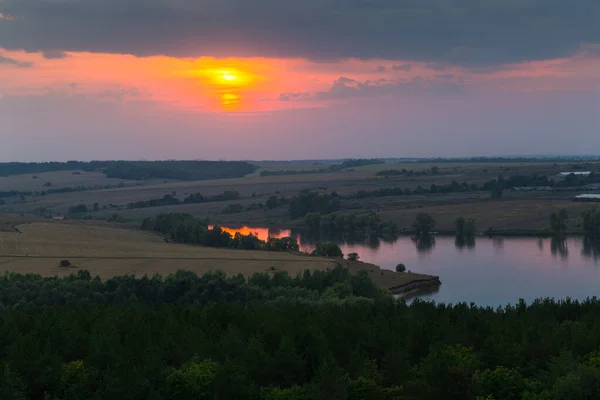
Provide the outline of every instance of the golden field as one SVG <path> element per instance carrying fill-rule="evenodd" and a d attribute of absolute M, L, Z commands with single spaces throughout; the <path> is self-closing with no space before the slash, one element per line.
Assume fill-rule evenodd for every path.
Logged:
<path fill-rule="evenodd" d="M 96 226 L 88 224 L 48 222 L 33 222 L 17 226 L 19 232 L 0 232 L 0 272 L 34 273 L 44 276 L 65 276 L 79 269 L 88 269 L 93 276 L 97 275 L 104 279 L 121 275 L 151 276 L 155 274 L 167 275 L 181 269 L 189 270 L 199 274 L 220 269 L 229 275 L 241 273 L 247 276 L 257 272 L 269 272 L 275 270 L 285 270 L 292 276 L 307 269 L 320 270 L 331 268 L 341 263 L 353 272 L 363 269 L 367 270 L 375 282 L 384 287 L 398 286 L 427 276 L 415 274 L 400 274 L 390 271 L 382 271 L 379 267 L 369 264 L 285 253 L 223 249 L 167 243 L 159 236 L 146 232 L 112 227 Z M 59 262 L 68 259 L 77 268 L 61 268 Z"/>

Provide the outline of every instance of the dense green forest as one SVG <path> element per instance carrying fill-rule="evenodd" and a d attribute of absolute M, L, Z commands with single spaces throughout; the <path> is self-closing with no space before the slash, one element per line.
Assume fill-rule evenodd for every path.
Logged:
<path fill-rule="evenodd" d="M 84 271 L 63 279 L 9 274 L 0 279 L 0 398 L 4 400 L 20 399 L 61 400 L 84 399 L 145 399 L 356 400 L 439 400 L 559 400 L 600 398 L 600 301 L 594 299 L 582 302 L 543 300 L 495 309 L 463 304 L 453 306 L 416 301 L 409 306 L 376 287 L 365 272 L 355 276 L 340 268 L 324 272 L 307 272 L 291 278 L 286 273 L 258 274 L 246 279 L 240 275 L 228 277 L 218 272 L 199 276 L 182 271 L 167 277 L 136 278 L 128 276 L 101 281 Z"/>
<path fill-rule="evenodd" d="M 240 161 L 94 161 L 88 162 L 70 161 L 65 163 L 57 162 L 35 163 L 0 163 L 0 176 L 71 170 L 96 171 L 102 171 L 107 177 L 112 178 L 136 180 L 155 179 L 194 180 L 224 179 L 244 176 L 255 171 L 257 167 L 246 162 Z"/>

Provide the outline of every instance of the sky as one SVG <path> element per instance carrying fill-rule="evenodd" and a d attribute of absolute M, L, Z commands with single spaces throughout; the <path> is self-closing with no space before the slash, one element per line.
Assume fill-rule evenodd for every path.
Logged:
<path fill-rule="evenodd" d="M 179 159 L 266 160 L 377 157 L 448 157 L 538 154 L 600 154 L 600 0 L 251 0 L 0 0 L 0 161 L 48 161 L 116 159 Z"/>

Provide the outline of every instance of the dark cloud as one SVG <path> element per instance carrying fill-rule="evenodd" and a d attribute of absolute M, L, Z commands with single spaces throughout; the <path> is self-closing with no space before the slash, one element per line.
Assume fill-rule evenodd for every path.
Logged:
<path fill-rule="evenodd" d="M 374 80 L 368 80 L 364 82 L 360 82 L 346 77 L 341 77 L 334 81 L 330 88 L 326 91 L 306 92 L 289 92 L 280 94 L 279 101 L 304 101 L 311 100 L 316 101 L 345 100 L 365 98 L 372 98 L 384 96 L 394 96 L 410 94 L 434 93 L 439 94 L 454 94 L 460 92 L 460 85 L 456 83 L 435 81 L 427 81 L 419 77 L 411 80 L 392 81 L 384 79 Z"/>
<path fill-rule="evenodd" d="M 128 53 L 144 56 L 162 54 L 177 56 L 197 56 L 204 55 L 227 56 L 307 57 L 316 61 L 354 57 L 365 59 L 382 58 L 392 60 L 402 59 L 445 64 L 490 65 L 570 55 L 585 43 L 600 43 L 600 4 L 598 0 L 402 0 L 305 0 L 301 1 L 255 0 L 4 0 L 0 2 L 0 12 L 20 18 L 0 24 L 0 47 L 32 51 L 58 49 L 62 50 Z"/>
<path fill-rule="evenodd" d="M 33 64 L 29 62 L 26 62 L 20 61 L 10 58 L 3 56 L 0 53 L 0 64 L 9 65 L 15 66 L 21 68 L 28 68 L 33 66 Z"/>
<path fill-rule="evenodd" d="M 58 50 L 43 50 L 43 57 L 47 59 L 60 59 L 65 58 L 68 56 L 65 52 Z"/>
<path fill-rule="evenodd" d="M 384 72 L 388 69 L 384 66 L 378 66 L 376 70 L 378 72 Z"/>
<path fill-rule="evenodd" d="M 403 64 L 399 65 L 396 65 L 392 66 L 392 70 L 397 71 L 410 71 L 412 68 L 410 64 Z"/>

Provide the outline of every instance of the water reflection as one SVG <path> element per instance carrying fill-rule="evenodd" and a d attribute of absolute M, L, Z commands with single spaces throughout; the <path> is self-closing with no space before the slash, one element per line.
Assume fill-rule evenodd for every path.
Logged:
<path fill-rule="evenodd" d="M 380 247 L 381 243 L 381 242 L 378 236 L 374 235 L 372 235 L 368 238 L 367 245 L 370 249 L 377 249 Z"/>
<path fill-rule="evenodd" d="M 465 236 L 456 236 L 455 241 L 455 246 L 461 251 L 466 248 L 469 250 L 473 250 L 475 247 L 475 237 L 473 236 L 463 237 Z"/>
<path fill-rule="evenodd" d="M 426 235 L 428 236 L 414 237 L 410 239 L 415 243 L 418 252 L 422 254 L 426 254 L 432 252 L 435 246 L 436 241 L 435 236 L 431 235 Z"/>
<path fill-rule="evenodd" d="M 583 242 L 582 253 L 584 257 L 598 261 L 600 258 L 600 239 L 592 239 L 586 237 Z"/>
<path fill-rule="evenodd" d="M 560 256 L 561 259 L 567 259 L 568 255 L 568 249 L 567 242 L 564 238 L 552 237 L 551 240 L 551 253 L 553 257 Z"/>
<path fill-rule="evenodd" d="M 504 242 L 505 238 L 503 237 L 492 237 L 492 241 L 494 248 L 498 250 L 502 250 L 504 247 Z"/>

